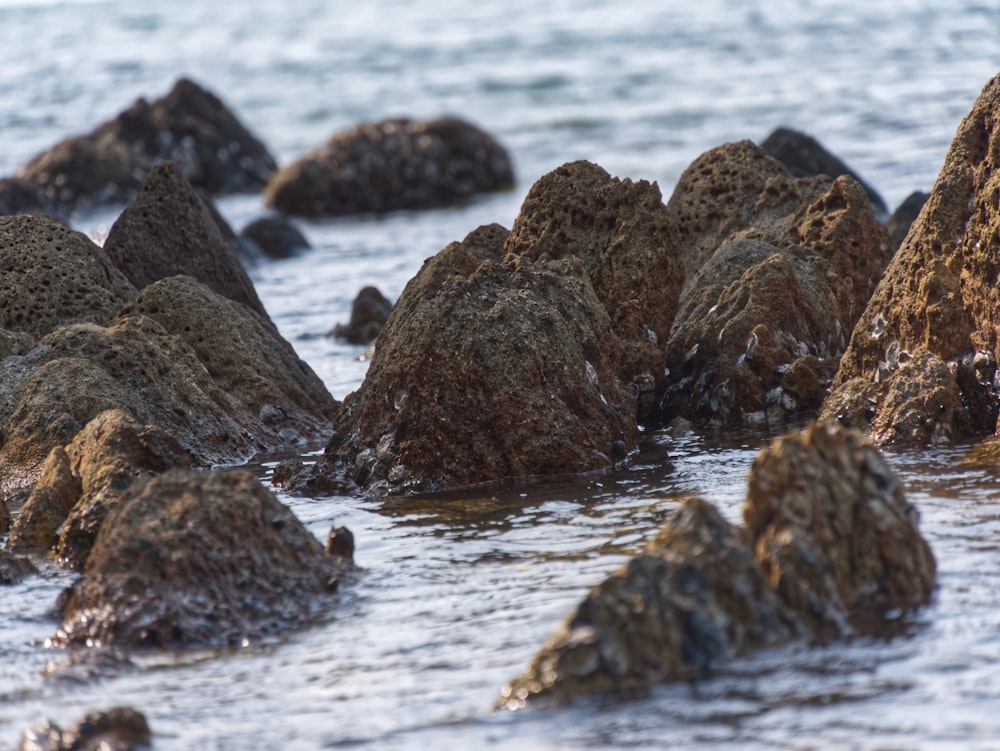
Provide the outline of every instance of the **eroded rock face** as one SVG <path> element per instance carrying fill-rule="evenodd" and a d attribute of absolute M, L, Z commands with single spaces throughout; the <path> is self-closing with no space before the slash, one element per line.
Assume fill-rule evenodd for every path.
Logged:
<path fill-rule="evenodd" d="M 821 641 L 854 633 L 884 633 L 887 621 L 927 603 L 937 582 L 933 555 L 917 529 L 915 510 L 905 501 L 900 484 L 873 445 L 861 435 L 830 424 L 812 425 L 801 433 L 783 437 L 761 451 L 750 472 L 743 526 L 730 525 L 707 502 L 686 499 L 647 548 L 592 591 L 538 654 L 526 673 L 504 688 L 498 706 L 515 709 L 537 700 L 560 703 L 591 693 L 635 694 L 658 682 L 685 679 L 748 650 L 801 638 Z"/>
<path fill-rule="evenodd" d="M 883 217 L 888 214 L 888 208 L 879 194 L 841 160 L 826 149 L 812 136 L 789 128 L 781 127 L 775 130 L 761 143 L 761 147 L 769 154 L 780 161 L 794 177 L 812 177 L 824 175 L 834 178 L 848 174 L 864 188 L 876 216 Z"/>
<path fill-rule="evenodd" d="M 115 266 L 104 251 L 86 236 L 54 221 L 39 217 L 19 215 L 0 218 L 0 260 L 4 269 L 0 281 L 0 328 L 12 333 L 19 332 L 38 338 L 62 325 L 84 321 L 105 324 L 117 314 L 120 308 L 135 297 L 136 289 Z"/>
<path fill-rule="evenodd" d="M 854 329 L 835 381 L 837 391 L 829 396 L 823 411 L 824 417 L 845 416 L 844 404 L 857 402 L 853 395 L 867 390 L 874 400 L 867 411 L 852 410 L 850 422 L 864 429 L 876 428 L 880 441 L 958 440 L 996 431 L 998 414 L 996 364 L 1000 351 L 1000 296 L 997 281 L 1000 276 L 1000 240 L 996 230 L 1000 215 L 996 197 L 1000 182 L 997 158 L 1000 140 L 1000 75 L 989 82 L 958 129 L 931 194 Z M 903 381 L 912 376 L 911 360 L 922 363 L 923 377 L 956 395 L 926 399 L 899 398 L 911 390 Z M 921 355 L 927 352 L 951 371 L 948 377 Z M 877 388 L 863 388 L 858 380 L 876 384 Z M 918 424 L 927 424 L 930 429 L 912 430 Z"/>
<path fill-rule="evenodd" d="M 141 289 L 165 277 L 183 274 L 193 277 L 222 295 L 248 306 L 266 320 L 270 320 L 245 270 L 222 235 L 210 211 L 173 162 L 162 162 L 149 171 L 134 201 L 123 211 L 110 230 L 104 245 L 105 252 L 136 288 Z"/>
<path fill-rule="evenodd" d="M 349 476 L 363 488 L 375 486 L 395 492 L 459 487 L 513 477 L 583 472 L 608 468 L 637 444 L 635 395 L 619 381 L 622 354 L 610 321 L 580 263 L 572 257 L 534 262 L 527 258 L 502 261 L 508 232 L 497 224 L 476 229 L 462 243 L 453 243 L 428 261 L 407 286 L 380 335 L 365 383 L 347 398 L 335 422 L 335 433 L 318 468 L 325 476 Z"/>
<path fill-rule="evenodd" d="M 336 337 L 354 344 L 367 344 L 374 341 L 388 319 L 393 305 L 377 288 L 369 286 L 361 289 L 353 302 L 350 319 L 347 324 L 338 324 L 331 333 Z"/>
<path fill-rule="evenodd" d="M 474 194 L 510 188 L 514 182 L 512 165 L 506 150 L 489 135 L 470 123 L 450 116 L 425 121 L 400 118 L 365 124 L 333 136 L 328 142 L 277 172 L 266 186 L 265 199 L 268 205 L 290 215 L 325 216 L 442 207 L 469 200 Z"/>
<path fill-rule="evenodd" d="M 266 489 L 247 472 L 171 470 L 148 480 L 134 483 L 102 526 L 81 579 L 65 593 L 57 641 L 69 644 L 117 645 L 125 648 L 181 646 L 232 646 L 294 628 L 318 616 L 329 603 L 324 597 L 346 570 L 344 561 L 326 556 L 321 543 Z"/>
<path fill-rule="evenodd" d="M 639 375 L 650 391 L 662 384 L 664 364 L 662 350 L 675 315 L 684 275 L 679 258 L 679 236 L 654 183 L 613 178 L 604 170 L 591 162 L 579 161 L 563 165 L 539 179 L 527 195 L 505 245 L 507 256 L 530 259 L 575 257 L 583 264 L 598 298 L 608 314 L 625 352 L 621 377 L 626 384 Z"/>
<path fill-rule="evenodd" d="M 25 732 L 18 751 L 136 751 L 153 747 L 151 731 L 144 715 L 129 707 L 115 707 L 109 710 L 91 712 L 71 727 L 64 729 L 50 721 L 42 721 Z"/>
<path fill-rule="evenodd" d="M 885 228 L 876 221 L 861 186 L 850 178 L 796 178 L 750 141 L 723 145 L 701 156 L 685 172 L 667 206 L 681 237 L 680 257 L 686 271 L 679 308 L 666 344 L 667 379 L 660 401 L 660 419 L 665 422 L 681 417 L 702 425 L 721 427 L 783 422 L 797 417 L 816 415 L 848 337 L 891 253 Z"/>
<path fill-rule="evenodd" d="M 250 133 L 217 97 L 189 79 L 178 79 L 167 95 L 152 102 L 140 99 L 113 119 L 102 124 L 89 134 L 68 138 L 32 159 L 19 170 L 17 175 L 42 187 L 49 199 L 69 213 L 82 206 L 105 203 L 125 203 L 133 197 L 147 172 L 157 163 L 167 160 L 177 163 L 184 177 L 193 185 L 213 193 L 254 191 L 263 187 L 277 165 L 262 142 Z"/>

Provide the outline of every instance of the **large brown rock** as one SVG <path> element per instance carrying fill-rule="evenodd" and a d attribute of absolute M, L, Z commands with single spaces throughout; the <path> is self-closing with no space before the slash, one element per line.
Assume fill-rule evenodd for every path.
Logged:
<path fill-rule="evenodd" d="M 73 474 L 68 456 L 62 447 L 57 446 L 49 453 L 38 482 L 23 505 L 12 527 L 8 542 L 8 549 L 15 551 L 38 549 L 46 550 L 55 546 L 59 530 L 78 499 L 82 490 L 79 478 Z"/>
<path fill-rule="evenodd" d="M 104 203 L 125 203 L 133 197 L 147 172 L 162 160 L 177 162 L 186 179 L 193 185 L 213 193 L 254 191 L 263 187 L 276 167 L 275 161 L 261 141 L 251 134 L 217 97 L 189 79 L 180 78 L 166 96 L 149 102 L 141 98 L 113 119 L 102 123 L 89 134 L 70 137 L 35 157 L 18 170 L 17 176 L 35 183 L 44 189 L 48 197 L 68 213 L 82 206 Z"/>
<path fill-rule="evenodd" d="M 883 633 L 903 614 L 927 603 L 936 583 L 934 556 L 916 528 L 916 510 L 905 501 L 900 484 L 874 446 L 859 434 L 831 425 L 812 425 L 801 433 L 785 436 L 761 451 L 750 472 L 743 526 L 730 525 L 709 504 L 695 499 L 685 500 L 646 549 L 592 591 L 538 654 L 526 672 L 503 689 L 498 706 L 515 709 L 538 699 L 561 703 L 593 692 L 632 695 L 655 683 L 692 677 L 746 651 L 802 638 L 819 641 L 856 633 Z"/>
<path fill-rule="evenodd" d="M 115 266 L 104 251 L 86 236 L 52 220 L 33 216 L 0 216 L 0 262 L 4 271 L 0 278 L 0 329 L 28 334 L 38 338 L 60 326 L 83 321 L 105 324 L 117 314 L 120 308 L 135 297 L 136 289 Z"/>
<path fill-rule="evenodd" d="M 305 216 L 339 215 L 407 209 L 422 209 L 448 206 L 467 200 L 475 194 L 509 188 L 514 182 L 512 163 L 506 151 L 493 137 L 471 124 L 452 116 L 424 121 L 399 118 L 364 124 L 335 135 L 326 143 L 275 173 L 265 191 L 265 203 L 287 214 Z"/>
<path fill-rule="evenodd" d="M 869 411 L 853 410 L 852 423 L 866 430 L 877 423 L 880 440 L 923 442 L 943 438 L 958 440 L 996 431 L 997 419 L 996 361 L 1000 353 L 1000 239 L 996 230 L 1000 221 L 998 156 L 1000 145 L 1000 75 L 987 84 L 958 129 L 931 194 L 856 325 L 836 377 L 837 392 L 828 397 L 823 414 L 829 417 L 844 415 L 843 404 L 856 401 L 851 394 L 869 389 L 874 400 Z M 948 391 L 956 390 L 961 409 L 945 404 L 944 413 L 928 414 L 927 409 L 938 410 L 938 405 L 887 396 L 909 387 L 890 383 L 907 379 L 912 374 L 902 366 L 911 360 L 925 361 L 921 353 L 929 353 L 951 370 L 950 381 L 943 373 L 929 377 Z M 929 421 L 932 429 L 913 432 L 904 425 Z M 877 383 L 878 388 L 868 389 L 859 384 L 864 381 Z"/>
<path fill-rule="evenodd" d="M 681 243 L 680 256 L 686 272 L 679 308 L 666 344 L 667 382 L 660 401 L 660 420 L 667 421 L 680 417 L 705 425 L 728 427 L 766 422 L 781 423 L 817 413 L 852 328 L 891 254 L 885 229 L 875 218 L 862 188 L 851 178 L 793 178 L 778 161 L 748 141 L 723 145 L 704 154 L 686 170 L 668 204 L 668 213 L 678 225 Z"/>
<path fill-rule="evenodd" d="M 267 490 L 247 472 L 172 470 L 133 485 L 102 526 L 81 579 L 68 590 L 62 600 L 62 619 L 56 642 L 119 647 L 232 646 L 298 627 L 319 616 L 329 604 L 324 597 L 347 570 L 345 561 L 326 556 L 321 543 Z"/>
<path fill-rule="evenodd" d="M 563 165 L 539 179 L 527 194 L 505 245 L 507 256 L 533 259 L 575 257 L 584 265 L 598 299 L 608 314 L 625 352 L 621 377 L 627 383 L 642 374 L 651 384 L 662 384 L 664 364 L 662 350 L 675 315 L 684 275 L 679 258 L 679 236 L 654 183 L 613 178 L 598 165 L 583 161 Z"/>
<path fill-rule="evenodd" d="M 137 288 L 141 289 L 165 277 L 183 274 L 193 277 L 222 295 L 248 306 L 265 320 L 269 319 L 249 277 L 222 234 L 210 211 L 173 162 L 162 162 L 149 171 L 134 201 L 123 211 L 110 230 L 103 249 L 114 263 Z"/>
<path fill-rule="evenodd" d="M 507 478 L 582 472 L 608 468 L 637 445 L 635 394 L 619 381 L 622 353 L 611 322 L 595 294 L 588 276 L 577 259 L 503 259 L 507 231 L 498 225 L 484 226 L 429 259 L 403 292 L 378 339 L 368 374 L 362 386 L 347 398 L 335 422 L 335 432 L 317 469 L 323 476 L 348 476 L 360 485 L 400 492 L 460 487 Z M 303 487 L 303 477 L 292 485 Z"/>

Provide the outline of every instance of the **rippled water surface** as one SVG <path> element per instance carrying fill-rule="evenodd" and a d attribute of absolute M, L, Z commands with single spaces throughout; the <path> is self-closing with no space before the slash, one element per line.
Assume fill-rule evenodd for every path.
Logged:
<path fill-rule="evenodd" d="M 461 114 L 495 134 L 513 154 L 519 179 L 516 189 L 452 210 L 303 223 L 314 250 L 294 259 L 252 268 L 259 294 L 284 335 L 341 399 L 365 377 L 364 349 L 338 343 L 323 334 L 346 317 L 357 289 L 372 282 L 394 299 L 425 258 L 485 222 L 511 223 L 531 182 L 566 160 L 589 158 L 617 176 L 657 180 L 666 198 L 683 169 L 706 149 L 736 138 L 762 139 L 779 124 L 810 132 L 850 164 L 895 207 L 914 189 L 930 189 L 959 121 L 1000 64 L 1000 9 L 985 1 L 776 0 L 767 4 L 712 0 L 697 3 L 587 0 L 544 3 L 377 0 L 349 5 L 311 0 L 208 2 L 0 2 L 0 176 L 68 134 L 87 131 L 140 96 L 158 97 L 183 73 L 218 93 L 283 163 L 356 122 L 393 115 Z M 614 476 L 423 499 L 283 498 L 319 537 L 334 523 L 353 529 L 363 573 L 326 622 L 286 638 L 228 653 L 146 654 L 140 671 L 86 685 L 48 681 L 39 674 L 54 654 L 43 645 L 55 628 L 49 612 L 69 576 L 52 568 L 16 587 L 0 589 L 0 748 L 16 747 L 22 731 L 43 716 L 69 723 L 90 709 L 130 703 L 149 717 L 157 749 L 704 748 L 1000 749 L 1000 484 L 995 474 L 962 468 L 963 448 L 889 454 L 921 516 L 940 568 L 940 591 L 903 636 L 891 641 L 860 640 L 821 649 L 783 648 L 738 661 L 708 680 L 661 688 L 630 704 L 598 702 L 562 711 L 494 714 L 491 704 L 585 592 L 641 546 L 683 493 L 700 493 L 736 520 L 759 436 L 732 441 L 651 433 L 632 467 Z M 263 211 L 258 196 L 224 198 L 219 206 L 237 229 Z M 118 208 L 73 218 L 78 227 L 101 239 Z M 264 478 L 277 458 L 266 458 L 258 469 Z"/>

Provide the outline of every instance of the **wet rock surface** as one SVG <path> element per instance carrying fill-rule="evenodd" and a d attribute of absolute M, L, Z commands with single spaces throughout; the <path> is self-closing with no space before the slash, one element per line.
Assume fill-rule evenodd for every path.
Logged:
<path fill-rule="evenodd" d="M 393 303 L 384 296 L 376 287 L 369 286 L 361 289 L 353 302 L 349 323 L 336 325 L 331 333 L 335 337 L 343 339 L 353 344 L 367 344 L 374 341 L 385 324 L 391 312 Z"/>
<path fill-rule="evenodd" d="M 814 177 L 824 175 L 833 178 L 848 174 L 862 186 L 870 202 L 874 214 L 878 217 L 885 217 L 888 213 L 888 208 L 879 194 L 838 157 L 831 153 L 812 136 L 786 127 L 779 127 L 774 131 L 760 144 L 762 149 L 782 163 L 793 177 Z"/>
<path fill-rule="evenodd" d="M 91 712 L 69 728 L 64 729 L 50 721 L 43 721 L 24 732 L 18 751 L 135 751 L 152 748 L 152 733 L 144 715 L 131 707 L 115 707 L 109 710 Z"/>
<path fill-rule="evenodd" d="M 627 696 L 644 691 L 655 683 L 694 677 L 733 656 L 757 647 L 778 645 L 799 638 L 822 641 L 855 633 L 883 633 L 891 620 L 928 602 L 936 583 L 934 556 L 917 530 L 915 510 L 904 499 L 900 484 L 872 443 L 859 434 L 831 425 L 813 425 L 801 433 L 785 436 L 761 451 L 750 472 L 742 527 L 727 523 L 709 503 L 696 499 L 685 500 L 646 549 L 593 590 L 542 649 L 526 672 L 503 689 L 498 706 L 515 709 L 538 700 L 561 703 L 586 694 L 603 693 Z"/>
<path fill-rule="evenodd" d="M 263 187 L 277 166 L 264 144 L 247 130 L 219 98 L 189 79 L 180 78 L 165 96 L 150 102 L 141 98 L 114 118 L 101 124 L 89 134 L 70 137 L 35 157 L 18 170 L 17 176 L 40 186 L 48 198 L 67 213 L 88 205 L 128 202 L 135 195 L 146 173 L 161 161 L 168 160 L 178 164 L 183 175 L 194 186 L 215 193 L 256 191 Z"/>
<path fill-rule="evenodd" d="M 702 155 L 685 171 L 667 206 L 681 237 L 680 257 L 686 271 L 677 314 L 666 343 L 667 380 L 660 397 L 659 420 L 666 423 L 679 417 L 701 425 L 724 427 L 782 422 L 817 413 L 850 333 L 891 254 L 886 231 L 875 219 L 861 186 L 851 178 L 795 178 L 760 148 L 747 141 L 723 145 Z"/>
<path fill-rule="evenodd" d="M 141 289 L 163 278 L 180 274 L 192 276 L 220 294 L 245 305 L 267 320 L 268 316 L 246 272 L 222 234 L 210 211 L 173 162 L 162 162 L 150 170 L 133 202 L 123 211 L 110 230 L 104 245 L 105 252 L 136 288 Z"/>
<path fill-rule="evenodd" d="M 508 478 L 575 473 L 606 469 L 637 444 L 635 394 L 619 381 L 622 354 L 610 320 L 597 299 L 587 274 L 575 258 L 503 261 L 508 232 L 497 224 L 480 228 L 428 260 L 405 289 L 379 337 L 367 377 L 360 388 L 346 398 L 323 458 L 314 469 L 291 478 L 291 488 L 314 489 L 322 477 L 346 477 L 365 488 L 404 492 L 466 486 Z"/>
<path fill-rule="evenodd" d="M 289 215 L 310 216 L 329 216 L 408 209 L 424 209 L 448 206 L 466 201 L 476 194 L 508 188 L 514 184 L 513 168 L 506 150 L 491 136 L 470 123 L 454 117 L 443 117 L 426 121 L 398 118 L 363 124 L 335 135 L 327 142 L 276 173 L 270 180 L 265 191 L 266 204 Z"/>
<path fill-rule="evenodd" d="M 862 429 L 874 431 L 881 442 L 919 443 L 960 440 L 996 431 L 998 410 L 996 364 L 1000 349 L 1000 293 L 997 286 L 1000 245 L 996 229 L 1000 213 L 995 197 L 1000 187 L 1000 172 L 997 168 L 997 144 L 1000 139 L 1000 76 L 989 82 L 959 127 L 929 198 L 872 296 L 851 337 L 835 381 L 836 391 L 824 402 L 823 415 L 829 418 L 839 417 Z M 911 379 L 917 367 L 927 390 L 920 396 L 912 395 Z M 863 409 L 858 409 L 862 394 L 872 401 Z"/>
<path fill-rule="evenodd" d="M 345 560 L 325 555 L 322 544 L 265 488 L 247 472 L 173 470 L 133 484 L 102 526 L 81 578 L 62 597 L 62 616 L 57 641 L 64 644 L 113 645 L 124 647 L 210 646 L 223 647 L 268 637 L 318 618 L 329 603 L 324 597 L 347 570 Z"/>

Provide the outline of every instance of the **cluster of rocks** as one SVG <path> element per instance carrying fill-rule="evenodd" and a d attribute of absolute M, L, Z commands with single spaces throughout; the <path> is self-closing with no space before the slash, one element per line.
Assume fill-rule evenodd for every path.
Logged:
<path fill-rule="evenodd" d="M 503 688 L 498 706 L 515 709 L 537 701 L 559 703 L 593 693 L 634 695 L 659 682 L 693 678 L 739 654 L 800 639 L 823 641 L 855 634 L 882 634 L 905 613 L 927 603 L 936 584 L 936 563 L 916 524 L 916 510 L 906 502 L 900 484 L 875 447 L 860 434 L 826 423 L 781 438 L 761 451 L 750 472 L 742 526 L 731 525 L 708 502 L 695 498 L 685 499 L 645 550 L 592 590 L 538 654 L 526 672 Z"/>

